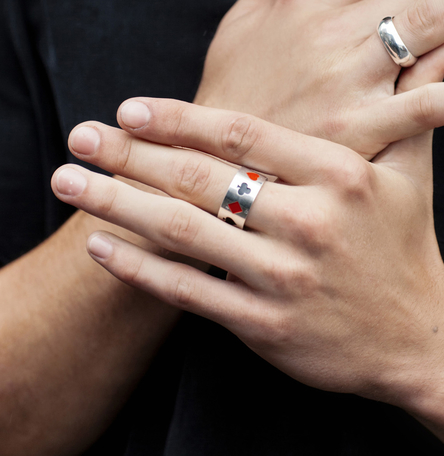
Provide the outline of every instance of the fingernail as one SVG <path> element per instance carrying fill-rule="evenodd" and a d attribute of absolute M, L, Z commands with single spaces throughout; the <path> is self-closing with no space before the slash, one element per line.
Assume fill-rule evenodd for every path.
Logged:
<path fill-rule="evenodd" d="M 106 260 L 112 255 L 113 251 L 113 247 L 110 241 L 105 237 L 101 235 L 96 235 L 89 239 L 88 245 L 88 249 L 91 254 L 100 259 Z"/>
<path fill-rule="evenodd" d="M 134 129 L 144 127 L 149 121 L 151 117 L 151 113 L 147 106 L 140 102 L 131 101 L 123 105 L 120 111 L 121 119 L 124 124 L 129 127 Z"/>
<path fill-rule="evenodd" d="M 71 168 L 68 168 L 61 171 L 58 175 L 56 180 L 57 190 L 62 194 L 72 196 L 77 196 L 81 194 L 86 187 L 87 181 L 85 177 L 79 172 Z"/>
<path fill-rule="evenodd" d="M 97 130 L 93 128 L 89 127 L 79 127 L 73 134 L 71 140 L 71 148 L 76 152 L 80 154 L 87 155 L 91 155 L 95 153 L 98 148 L 100 144 L 100 136 Z"/>

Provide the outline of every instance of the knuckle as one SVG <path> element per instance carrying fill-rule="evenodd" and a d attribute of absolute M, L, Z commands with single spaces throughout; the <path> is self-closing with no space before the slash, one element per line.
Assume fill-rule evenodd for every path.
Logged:
<path fill-rule="evenodd" d="M 130 169 L 132 161 L 134 154 L 135 144 L 136 140 L 132 137 L 128 135 L 124 142 L 121 150 L 116 154 L 115 163 L 115 168 L 119 173 L 123 174 L 127 174 Z"/>
<path fill-rule="evenodd" d="M 186 120 L 186 106 L 179 103 L 178 105 L 176 102 L 172 108 L 172 113 L 171 118 L 172 124 L 171 129 L 173 137 L 181 137 L 183 132 L 185 128 Z"/>
<path fill-rule="evenodd" d="M 173 168 L 173 189 L 178 197 L 187 196 L 200 195 L 206 192 L 210 183 L 211 175 L 211 167 L 209 162 L 204 158 L 198 160 L 189 157 L 184 163 L 177 163 Z"/>
<path fill-rule="evenodd" d="M 317 295 L 322 287 L 321 282 L 321 278 L 314 265 L 306 264 L 296 273 L 293 278 L 293 282 L 301 299 L 311 299 Z"/>
<path fill-rule="evenodd" d="M 298 216 L 293 216 L 291 220 L 288 215 L 282 226 L 288 231 L 288 237 L 308 251 L 312 252 L 324 250 L 329 246 L 333 230 L 334 220 L 331 214 L 331 210 L 329 205 L 322 205 L 308 205 L 304 210 L 300 210 Z"/>
<path fill-rule="evenodd" d="M 426 127 L 429 125 L 434 114 L 434 105 L 433 98 L 431 94 L 428 86 L 423 86 L 423 87 L 412 92 L 412 97 L 409 104 L 407 108 L 407 113 L 410 118 L 416 123 L 422 126 Z"/>
<path fill-rule="evenodd" d="M 145 282 L 142 276 L 143 264 L 144 263 L 143 258 L 139 258 L 128 264 L 127 262 L 124 267 L 120 269 L 120 279 L 124 282 L 130 285 L 135 286 L 141 285 Z"/>
<path fill-rule="evenodd" d="M 350 116 L 347 116 L 348 112 L 339 106 L 330 107 L 326 112 L 324 116 L 320 116 L 320 124 L 322 133 L 322 137 L 331 141 L 337 138 L 342 138 L 344 134 L 350 127 Z M 334 69 L 328 70 L 326 74 L 321 75 L 320 86 L 324 86 L 330 83 L 331 80 L 336 81 L 337 79 L 337 73 L 336 65 L 333 65 Z"/>
<path fill-rule="evenodd" d="M 182 271 L 177 273 L 175 284 L 172 293 L 171 299 L 174 304 L 181 308 L 186 308 L 190 306 L 196 299 L 196 288 L 194 285 L 191 274 L 187 271 Z"/>
<path fill-rule="evenodd" d="M 254 319 L 250 319 L 251 324 L 250 327 L 254 328 L 249 337 L 249 345 L 256 349 L 287 346 L 291 343 L 294 343 L 295 333 L 294 321 L 299 321 L 302 316 L 298 312 L 304 310 L 295 304 L 295 289 L 298 302 L 309 300 L 315 301 L 322 287 L 320 276 L 316 273 L 314 268 L 310 268 L 308 264 L 293 270 L 288 276 L 288 280 L 291 280 L 291 288 L 292 298 L 288 302 L 284 296 L 277 307 L 269 307 L 266 312 L 261 312 L 255 315 Z"/>
<path fill-rule="evenodd" d="M 268 284 L 275 290 L 280 290 L 288 287 L 288 283 L 292 275 L 288 264 L 286 264 L 282 261 L 277 262 L 270 262 L 266 265 L 265 276 L 266 274 Z"/>
<path fill-rule="evenodd" d="M 222 132 L 222 149 L 227 156 L 237 159 L 244 157 L 253 147 L 255 145 L 260 142 L 261 134 L 256 122 L 255 122 L 253 117 L 248 115 L 242 116 L 235 116 Z"/>
<path fill-rule="evenodd" d="M 191 246 L 194 242 L 197 236 L 199 229 L 197 223 L 181 204 L 180 206 L 173 214 L 169 222 L 168 227 L 165 231 L 165 235 L 169 245 L 167 248 L 174 250 L 178 248 L 187 247 Z"/>
<path fill-rule="evenodd" d="M 98 198 L 96 203 L 97 205 L 96 209 L 99 216 L 104 218 L 108 220 L 112 218 L 113 214 L 117 212 L 116 208 L 117 204 L 118 188 L 114 185 L 109 185 L 106 190 L 100 198 Z"/>
<path fill-rule="evenodd" d="M 348 154 L 342 162 L 338 163 L 331 174 L 331 178 L 334 184 L 341 194 L 348 199 L 364 199 L 368 197 L 373 187 L 373 179 L 374 177 L 373 170 L 370 164 L 359 156 Z"/>
<path fill-rule="evenodd" d="M 281 293 L 286 294 L 288 291 L 293 292 L 295 288 L 305 297 L 309 297 L 314 293 L 318 286 L 318 282 L 315 276 L 307 264 L 297 261 L 290 257 L 283 259 L 281 257 L 278 263 L 277 261 L 268 263 L 265 267 L 264 275 L 266 278 L 267 288 L 271 287 L 272 289 L 277 290 Z"/>
<path fill-rule="evenodd" d="M 254 333 L 251 334 L 249 342 L 249 346 L 257 350 L 266 349 L 273 347 L 279 348 L 280 347 L 289 345 L 294 335 L 294 328 L 291 323 L 291 318 L 288 318 L 287 312 L 285 308 L 279 308 L 263 314 L 256 317 L 252 325 L 254 328 Z"/>
<path fill-rule="evenodd" d="M 325 120 L 323 121 L 322 126 L 323 137 L 327 138 L 331 140 L 342 136 L 346 130 L 349 124 L 340 117 L 338 116 L 327 116 Z"/>

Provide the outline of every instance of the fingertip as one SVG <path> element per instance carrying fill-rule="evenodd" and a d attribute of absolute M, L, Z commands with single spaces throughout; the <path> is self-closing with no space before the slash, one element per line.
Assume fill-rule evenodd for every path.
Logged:
<path fill-rule="evenodd" d="M 57 177 L 60 172 L 66 165 L 63 165 L 55 170 L 52 175 L 51 178 L 50 184 L 52 189 L 54 193 L 57 193 L 57 187 L 56 185 L 57 181 Z"/>
<path fill-rule="evenodd" d="M 93 155 L 99 149 L 101 141 L 101 134 L 96 125 L 90 122 L 86 122 L 76 126 L 71 132 L 68 138 L 68 145 L 71 152 L 76 155 L 89 156 Z"/>
<path fill-rule="evenodd" d="M 114 251 L 114 247 L 111 241 L 103 232 L 98 232 L 91 234 L 87 241 L 87 250 L 91 257 L 98 262 L 102 262 L 108 260 L 112 255 Z"/>
<path fill-rule="evenodd" d="M 83 193 L 87 185 L 87 179 L 81 171 L 81 167 L 73 165 L 64 165 L 56 170 L 53 175 L 51 180 L 51 184 L 53 191 L 57 197 L 62 197 L 66 196 L 75 197 Z"/>
<path fill-rule="evenodd" d="M 142 129 L 147 126 L 152 116 L 151 111 L 148 105 L 140 99 L 131 99 L 125 101 L 118 109 L 117 119 L 121 127 L 125 129 L 136 130 Z"/>

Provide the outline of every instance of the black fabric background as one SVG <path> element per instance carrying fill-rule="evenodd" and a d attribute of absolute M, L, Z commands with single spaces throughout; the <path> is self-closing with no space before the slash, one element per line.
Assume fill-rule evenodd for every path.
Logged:
<path fill-rule="evenodd" d="M 81 121 L 92 119 L 115 125 L 115 112 L 121 101 L 132 96 L 171 97 L 191 101 L 198 85 L 207 47 L 221 18 L 234 0 L 70 0 L 0 0 L 0 265 L 7 264 L 45 239 L 72 213 L 72 209 L 58 201 L 49 188 L 49 178 L 59 164 L 76 161 L 65 146 L 70 129 Z M 401 410 L 353 396 L 321 392 L 295 382 L 260 359 L 223 328 L 193 316 L 187 316 L 181 323 L 124 409 L 109 430 L 85 455 L 136 456 L 228 456 L 347 455 L 444 454 L 443 446 L 425 429 Z M 435 210 L 438 239 L 444 243 L 443 130 L 435 134 Z"/>

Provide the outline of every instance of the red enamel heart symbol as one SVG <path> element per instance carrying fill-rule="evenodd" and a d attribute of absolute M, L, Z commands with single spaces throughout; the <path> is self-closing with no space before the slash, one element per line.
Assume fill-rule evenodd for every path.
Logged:
<path fill-rule="evenodd" d="M 235 214 L 243 212 L 243 211 L 239 203 L 237 202 L 235 202 L 228 205 L 228 206 L 230 210 L 233 214 Z"/>
<path fill-rule="evenodd" d="M 260 177 L 259 175 L 255 173 L 251 173 L 247 172 L 248 177 L 252 180 L 254 181 L 258 181 L 256 180 Z"/>

